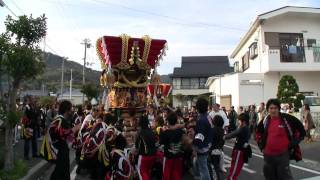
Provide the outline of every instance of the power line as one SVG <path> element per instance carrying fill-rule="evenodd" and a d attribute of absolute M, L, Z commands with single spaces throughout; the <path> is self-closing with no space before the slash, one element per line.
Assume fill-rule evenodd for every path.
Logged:
<path fill-rule="evenodd" d="M 4 7 L 8 10 L 16 17 L 18 17 L 9 7 L 8 5 L 1 0 L 0 0 L 0 4 L 3 8 Z"/>
<path fill-rule="evenodd" d="M 246 29 L 238 28 L 237 27 L 225 26 L 217 24 L 208 23 L 202 22 L 193 22 L 189 20 L 160 14 L 152 12 L 134 8 L 120 4 L 105 1 L 99 0 L 91 0 L 94 1 L 96 5 L 97 4 L 105 6 L 115 6 L 132 11 L 144 14 L 151 16 L 159 17 L 164 21 L 184 26 L 193 27 L 193 28 L 202 27 L 214 28 L 227 29 L 235 31 L 240 31 L 245 33 Z M 59 2 L 62 4 L 70 6 L 75 7 L 87 8 L 87 6 L 84 6 L 77 4 L 66 2 Z M 42 2 L 48 3 L 55 4 L 58 2 L 49 1 L 51 0 L 47 0 Z"/>
<path fill-rule="evenodd" d="M 100 0 L 92 0 L 100 4 L 108 4 L 113 6 L 117 6 L 122 8 L 125 9 L 137 12 L 149 15 L 154 16 L 160 17 L 166 19 L 177 21 L 179 22 L 183 21 L 187 21 L 187 20 L 175 17 L 164 15 L 148 11 L 138 9 L 123 5 Z M 247 31 L 244 29 L 234 27 L 224 26 L 216 24 L 207 23 L 201 22 L 192 22 L 188 21 L 191 22 L 186 24 L 187 25 L 192 25 L 192 26 L 196 25 L 200 25 L 209 27 L 213 27 L 218 28 L 227 29 L 241 31 Z"/>
<path fill-rule="evenodd" d="M 23 14 L 25 14 L 23 10 L 16 4 L 14 0 L 10 0 L 15 7 Z"/>

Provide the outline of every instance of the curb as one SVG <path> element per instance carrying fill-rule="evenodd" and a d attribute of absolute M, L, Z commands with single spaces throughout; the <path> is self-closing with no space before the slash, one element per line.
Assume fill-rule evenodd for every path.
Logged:
<path fill-rule="evenodd" d="M 47 161 L 42 159 L 40 162 L 30 169 L 29 170 L 26 176 L 25 176 L 20 180 L 37 180 L 41 179 L 42 175 L 46 174 L 46 175 L 50 176 L 50 174 L 43 173 L 47 170 L 56 165 Z M 76 161 L 74 157 L 74 151 L 72 150 L 70 150 L 70 169 L 71 169 L 76 165 Z"/>
<path fill-rule="evenodd" d="M 39 163 L 30 169 L 29 170 L 26 176 L 25 176 L 20 180 L 33 180 L 38 179 L 38 178 L 44 170 L 49 169 L 53 164 L 50 163 L 45 160 L 41 160 Z"/>

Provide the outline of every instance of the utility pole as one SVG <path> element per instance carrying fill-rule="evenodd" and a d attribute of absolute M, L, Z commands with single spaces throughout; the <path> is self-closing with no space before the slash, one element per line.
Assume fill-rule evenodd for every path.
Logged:
<path fill-rule="evenodd" d="M 83 44 L 85 48 L 84 55 L 83 61 L 84 59 L 83 68 L 83 75 L 82 82 L 83 80 L 82 84 L 83 88 L 85 84 L 85 76 L 86 60 L 86 56 L 87 48 L 90 48 L 91 47 L 90 40 L 86 38 L 86 40 L 85 38 L 81 44 Z M 84 103 L 84 95 L 83 93 L 82 99 L 82 103 Z"/>
<path fill-rule="evenodd" d="M 70 83 L 70 92 L 69 99 L 72 100 L 72 83 L 73 79 L 72 74 L 72 70 L 71 68 L 71 72 Z"/>
<path fill-rule="evenodd" d="M 64 56 L 62 59 L 62 70 L 61 74 L 62 72 L 61 77 L 61 88 L 60 93 L 61 99 L 63 95 L 64 81 L 64 62 L 66 58 Z"/>

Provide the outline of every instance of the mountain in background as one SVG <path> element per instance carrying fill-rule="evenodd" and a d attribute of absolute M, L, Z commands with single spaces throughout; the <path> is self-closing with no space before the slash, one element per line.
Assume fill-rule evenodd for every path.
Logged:
<path fill-rule="evenodd" d="M 60 89 L 61 83 L 62 61 L 62 57 L 51 53 L 46 53 L 44 60 L 46 67 L 44 73 L 34 80 L 23 83 L 23 89 L 27 90 L 34 89 L 44 89 L 50 92 L 56 92 Z M 73 88 L 77 88 L 80 89 L 82 85 L 82 77 L 83 65 L 76 62 L 72 61 L 65 60 L 64 67 L 64 86 L 65 88 L 69 87 L 70 77 L 72 68 L 73 82 Z M 86 69 L 85 74 L 85 78 L 86 82 L 89 82 L 93 84 L 98 85 L 101 72 L 87 68 Z"/>
<path fill-rule="evenodd" d="M 34 80 L 25 82 L 22 85 L 23 90 L 44 90 L 48 92 L 53 92 L 55 93 L 60 91 L 61 85 L 61 81 L 62 57 L 51 53 L 46 53 L 44 61 L 46 66 L 44 73 Z M 65 60 L 64 67 L 64 88 L 69 88 L 71 68 L 73 72 L 73 88 L 77 89 L 81 89 L 82 85 L 82 75 L 83 65 L 79 63 L 73 61 Z M 99 71 L 93 70 L 89 68 L 86 68 L 85 77 L 86 83 L 90 82 L 91 83 L 98 86 L 100 82 L 99 82 L 101 72 Z M 171 83 L 172 80 L 170 79 L 169 75 L 161 75 L 160 77 L 162 83 Z"/>

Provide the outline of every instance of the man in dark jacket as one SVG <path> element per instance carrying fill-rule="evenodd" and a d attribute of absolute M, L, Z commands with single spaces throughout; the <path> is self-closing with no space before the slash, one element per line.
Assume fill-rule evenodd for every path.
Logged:
<path fill-rule="evenodd" d="M 199 114 L 197 124 L 196 122 L 195 137 L 193 142 L 193 146 L 197 156 L 196 161 L 197 172 L 200 174 L 200 180 L 210 180 L 210 177 L 208 167 L 208 161 L 207 161 L 210 148 L 211 148 L 212 134 L 212 129 L 207 112 L 208 106 L 208 101 L 204 99 L 200 98 L 199 98 L 196 104 L 196 107 Z"/>
<path fill-rule="evenodd" d="M 234 131 L 236 128 L 237 117 L 238 115 L 234 108 L 234 106 L 231 106 L 230 112 L 228 114 L 228 118 L 230 123 L 228 131 L 229 129 L 229 133 L 230 132 Z"/>
<path fill-rule="evenodd" d="M 149 121 L 147 116 L 141 116 L 139 123 L 140 130 L 138 132 L 137 137 L 135 143 L 135 147 L 139 157 L 138 160 L 137 169 L 139 177 L 140 180 L 147 180 L 151 179 L 151 170 L 156 160 L 156 151 L 157 149 L 155 144 L 156 142 L 156 137 L 154 133 L 150 127 L 149 126 Z"/>
<path fill-rule="evenodd" d="M 269 114 L 263 121 L 259 122 L 256 133 L 256 140 L 260 149 L 261 149 L 264 155 L 264 175 L 266 180 L 293 180 L 290 170 L 289 163 L 290 159 L 294 159 L 297 161 L 302 159 L 299 144 L 303 139 L 305 135 L 305 131 L 302 124 L 298 119 L 293 116 L 284 113 L 280 113 L 280 103 L 278 99 L 270 99 L 267 103 L 267 109 Z"/>

